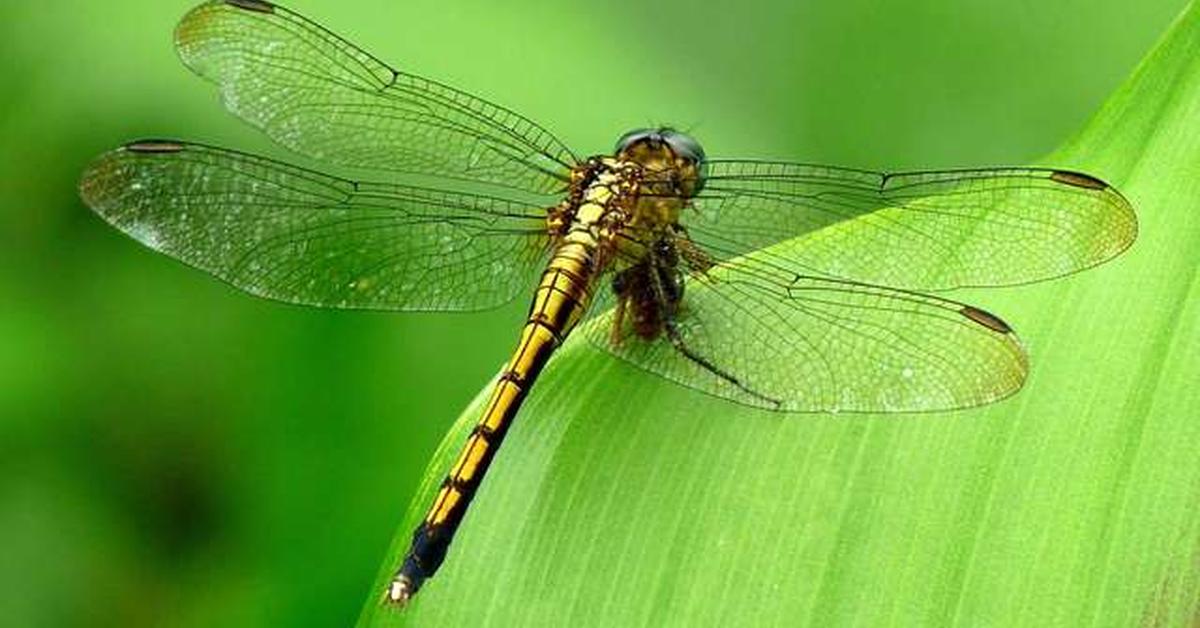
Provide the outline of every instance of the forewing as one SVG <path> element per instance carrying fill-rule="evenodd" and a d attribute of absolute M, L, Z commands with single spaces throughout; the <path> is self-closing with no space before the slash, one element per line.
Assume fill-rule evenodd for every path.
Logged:
<path fill-rule="evenodd" d="M 977 308 L 941 298 L 879 286 L 809 275 L 776 261 L 791 256 L 790 244 L 772 250 L 769 255 L 752 255 L 689 277 L 673 334 L 648 342 L 625 330 L 620 343 L 611 342 L 612 311 L 589 323 L 582 331 L 595 344 L 644 369 L 691 388 L 746 405 L 790 412 L 908 412 L 947 410 L 982 405 L 1004 398 L 1022 387 L 1027 371 L 1026 354 L 1005 322 Z"/>
<path fill-rule="evenodd" d="M 243 153 L 170 141 L 137 142 L 98 157 L 84 173 L 80 192 L 86 203 L 111 224 L 149 247 L 204 270 L 252 294 L 288 302 L 329 307 L 398 310 L 476 310 L 498 305 L 531 288 L 546 252 L 544 210 L 500 198 L 398 185 L 358 182 L 329 176 Z"/>
<path fill-rule="evenodd" d="M 937 171 L 888 174 L 802 164 L 721 160 L 708 162 L 707 185 L 683 219 L 691 237 L 717 259 L 728 259 L 796 237 L 797 246 L 787 248 L 788 263 L 810 273 L 922 291 L 939 291 L 963 287 L 1013 285 L 1063 276 L 1107 261 L 1126 249 L 1136 237 L 1137 223 L 1133 208 L 1116 190 L 1090 175 L 1060 170 L 1025 168 Z"/>
<path fill-rule="evenodd" d="M 260 0 L 214 0 L 196 7 L 183 18 L 176 31 L 176 43 L 182 59 L 195 72 L 217 84 L 228 109 L 286 147 L 319 160 L 354 167 L 461 178 L 548 193 L 563 188 L 567 170 L 578 161 L 571 152 L 547 131 L 520 115 L 456 89 L 394 69 L 322 27 L 293 12 Z"/>

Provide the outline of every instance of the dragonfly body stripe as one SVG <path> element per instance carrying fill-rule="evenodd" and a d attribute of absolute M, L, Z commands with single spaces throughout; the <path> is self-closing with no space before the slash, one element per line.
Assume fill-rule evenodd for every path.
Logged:
<path fill-rule="evenodd" d="M 606 171 L 597 175 L 584 191 L 580 203 L 573 210 L 571 223 L 549 262 L 535 291 L 531 306 L 516 349 L 494 387 L 480 419 L 440 488 L 428 513 L 413 533 L 413 540 L 409 551 L 387 590 L 388 600 L 405 603 L 440 566 L 450 542 L 528 391 L 552 355 L 583 316 L 591 299 L 592 281 L 602 271 L 600 225 L 621 209 L 621 202 L 625 197 L 618 189 L 633 189 L 623 183 L 621 173 Z"/>

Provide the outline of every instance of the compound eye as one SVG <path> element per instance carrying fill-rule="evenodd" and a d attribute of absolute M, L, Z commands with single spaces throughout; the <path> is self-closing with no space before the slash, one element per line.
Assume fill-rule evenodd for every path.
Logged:
<path fill-rule="evenodd" d="M 706 180 L 708 167 L 704 151 L 699 142 L 689 135 L 672 130 L 664 132 L 662 136 L 677 156 L 689 161 L 694 165 L 694 169 L 688 178 L 691 182 L 689 194 L 694 196 L 702 191 Z"/>
<path fill-rule="evenodd" d="M 677 131 L 670 130 L 662 132 L 662 139 L 667 142 L 673 151 L 679 156 L 689 160 L 698 165 L 705 161 L 705 153 L 699 142 L 689 135 Z"/>
<path fill-rule="evenodd" d="M 633 130 L 626 133 L 621 136 L 616 143 L 615 152 L 619 154 L 635 143 L 659 135 L 655 129 L 642 128 Z"/>

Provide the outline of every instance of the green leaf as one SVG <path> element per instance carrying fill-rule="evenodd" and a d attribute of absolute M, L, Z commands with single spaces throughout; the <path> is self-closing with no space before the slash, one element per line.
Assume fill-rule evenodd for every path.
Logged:
<path fill-rule="evenodd" d="M 977 410 L 925 415 L 781 415 L 747 409 L 685 390 L 572 339 L 541 377 L 439 571 L 404 612 L 368 600 L 361 622 L 367 625 L 686 625 L 1005 625 L 1194 625 L 1200 616 L 1200 305 L 1196 298 L 1200 233 L 1200 11 L 1190 7 L 1165 38 L 1081 134 L 1045 162 L 1090 172 L 1117 184 L 1139 211 L 1141 234 L 1133 249 L 1116 261 L 1068 279 L 1024 288 L 956 295 L 1004 316 L 1021 333 L 1034 367 L 1026 389 L 1008 401 Z M 409 536 L 479 411 L 478 399 L 459 419 L 429 467 L 424 486 L 399 531 L 376 583 L 379 593 L 407 546 Z"/>

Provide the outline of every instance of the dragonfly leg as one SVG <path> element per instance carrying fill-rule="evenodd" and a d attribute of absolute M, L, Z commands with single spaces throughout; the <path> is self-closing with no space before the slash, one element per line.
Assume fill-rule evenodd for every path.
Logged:
<path fill-rule="evenodd" d="M 673 347 L 686 358 L 717 377 L 731 384 L 741 390 L 775 407 L 780 407 L 782 402 L 761 393 L 747 386 L 737 377 L 721 368 L 705 357 L 701 355 L 687 344 L 675 321 L 684 290 L 685 276 L 677 267 L 679 259 L 676 245 L 688 246 L 691 242 L 684 237 L 673 240 L 664 240 L 659 243 L 658 249 L 652 257 L 654 272 L 649 273 L 652 302 L 661 320 L 661 326 Z"/>
<path fill-rule="evenodd" d="M 627 298 L 619 295 L 614 313 L 612 326 L 610 332 L 610 342 L 613 347 L 619 346 L 623 339 L 622 332 L 626 309 Z"/>
<path fill-rule="evenodd" d="M 673 347 L 689 360 L 719 378 L 724 380 L 748 394 L 776 407 L 782 406 L 782 401 L 771 397 L 752 389 L 742 382 L 735 376 L 721 368 L 688 346 L 673 319 L 667 318 L 664 325 L 667 336 Z"/>
<path fill-rule="evenodd" d="M 706 273 L 715 266 L 715 261 L 700 247 L 691 240 L 683 226 L 676 225 L 677 234 L 673 244 L 679 255 L 692 273 Z"/>

